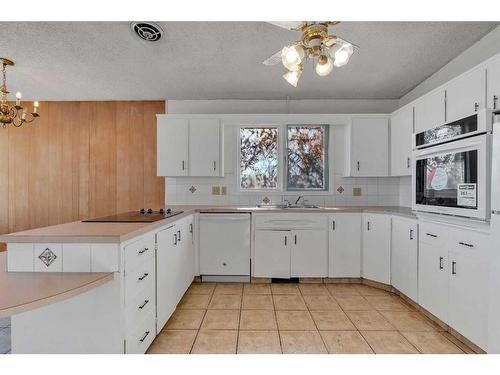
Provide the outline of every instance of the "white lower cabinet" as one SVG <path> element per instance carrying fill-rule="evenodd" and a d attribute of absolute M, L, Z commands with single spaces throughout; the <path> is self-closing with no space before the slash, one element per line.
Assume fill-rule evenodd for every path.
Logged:
<path fill-rule="evenodd" d="M 353 213 L 344 213 L 330 216 L 329 221 L 329 259 L 328 276 L 334 278 L 359 278 L 361 275 L 361 232 L 362 218 L 361 214 Z"/>
<path fill-rule="evenodd" d="M 418 302 L 418 226 L 416 219 L 409 219 L 398 217 L 392 217 L 391 270 L 391 284 L 398 290 L 414 301 Z"/>
<path fill-rule="evenodd" d="M 390 284 L 391 280 L 391 216 L 383 214 L 363 214 L 363 219 L 362 272 L 363 278 L 386 284 Z"/>
<path fill-rule="evenodd" d="M 325 230 L 298 230 L 291 233 L 292 241 L 290 255 L 291 259 L 290 264 L 290 277 L 328 277 L 328 257 L 327 234 Z"/>
<path fill-rule="evenodd" d="M 253 263 L 253 277 L 280 278 L 290 278 L 290 264 L 291 260 L 290 253 L 290 243 L 291 231 L 277 230 L 255 230 L 255 241 Z"/>

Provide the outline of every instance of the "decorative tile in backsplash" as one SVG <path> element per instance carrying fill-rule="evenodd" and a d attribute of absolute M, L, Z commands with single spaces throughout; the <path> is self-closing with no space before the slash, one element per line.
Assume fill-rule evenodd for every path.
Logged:
<path fill-rule="evenodd" d="M 264 199 L 271 203 L 283 203 L 285 199 L 294 204 L 298 196 L 303 196 L 307 204 L 323 206 L 383 205 L 400 205 L 400 178 L 396 177 L 372 178 L 362 178 L 344 177 L 339 174 L 334 175 L 332 192 L 323 194 L 280 193 L 257 193 L 239 192 L 236 176 L 232 173 L 226 172 L 224 177 L 209 177 L 197 178 L 193 177 L 173 178 L 166 178 L 166 204 L 209 204 L 232 205 L 248 205 L 252 206 L 262 203 Z M 212 195 L 213 186 L 222 187 L 227 187 L 227 195 Z M 355 197 L 352 192 L 361 189 L 361 195 Z"/>

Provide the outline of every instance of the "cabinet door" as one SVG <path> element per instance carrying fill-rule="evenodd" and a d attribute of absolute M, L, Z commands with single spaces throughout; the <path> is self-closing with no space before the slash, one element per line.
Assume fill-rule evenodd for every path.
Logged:
<path fill-rule="evenodd" d="M 388 154 L 389 150 L 388 139 L 388 119 L 384 118 L 354 118 L 352 121 L 350 144 L 350 174 L 353 176 L 388 176 Z"/>
<path fill-rule="evenodd" d="M 418 303 L 428 311 L 444 322 L 448 324 L 448 286 L 449 282 L 448 271 L 448 251 L 446 247 L 438 243 L 432 244 L 420 241 L 419 246 L 418 292 Z"/>
<path fill-rule="evenodd" d="M 189 136 L 190 156 L 190 166 L 189 170 L 191 176 L 221 176 L 223 172 L 223 168 L 221 168 L 221 132 L 220 121 L 216 119 L 192 119 L 190 122 Z"/>
<path fill-rule="evenodd" d="M 449 325 L 477 345 L 485 349 L 487 342 L 488 296 L 487 290 L 488 280 L 488 264 L 480 248 L 482 244 L 469 241 L 464 241 L 456 240 L 450 252 L 450 266 L 449 273 L 450 277 L 449 290 L 449 299 L 450 303 L 449 314 Z"/>
<path fill-rule="evenodd" d="M 413 126 L 413 107 L 409 106 L 399 111 L 391 116 L 391 176 L 402 176 L 411 175 L 411 162 Z"/>
<path fill-rule="evenodd" d="M 157 121 L 157 176 L 188 176 L 188 147 L 189 121 L 186 119 L 172 119 L 161 116 L 158 116 Z"/>
<path fill-rule="evenodd" d="M 415 133 L 419 133 L 436 127 L 444 124 L 446 120 L 445 117 L 446 110 L 445 99 L 445 90 L 440 89 L 427 95 L 420 99 L 415 103 L 414 110 Z"/>
<path fill-rule="evenodd" d="M 446 87 L 446 122 L 450 122 L 470 116 L 479 110 L 485 107 L 486 85 L 486 74 L 485 69 L 484 67 L 478 68 L 450 82 Z"/>
<path fill-rule="evenodd" d="M 327 232 L 324 230 L 299 230 L 292 232 L 291 261 L 290 271 L 291 277 L 328 277 L 328 263 Z"/>
<path fill-rule="evenodd" d="M 173 226 L 164 230 L 158 232 L 156 236 L 157 245 L 156 266 L 156 273 L 157 313 L 157 332 L 158 334 L 174 311 L 179 300 L 178 291 L 180 290 L 181 264 L 181 258 L 180 247 L 177 240 L 177 232 L 178 228 Z"/>
<path fill-rule="evenodd" d="M 391 280 L 391 284 L 397 289 L 416 302 L 418 302 L 418 297 L 417 272 L 418 266 L 417 225 L 416 220 L 409 220 L 397 217 L 393 217 L 392 222 Z"/>
<path fill-rule="evenodd" d="M 489 62 L 486 68 L 487 70 L 487 108 L 494 109 L 500 109 L 500 57 Z"/>
<path fill-rule="evenodd" d="M 386 284 L 390 284 L 391 240 L 391 217 L 388 215 L 364 215 L 363 236 L 363 260 L 362 273 L 364 278 Z"/>
<path fill-rule="evenodd" d="M 291 231 L 259 230 L 255 232 L 255 239 L 254 256 L 252 261 L 253 265 L 253 277 L 279 278 L 290 278 L 290 237 Z"/>
<path fill-rule="evenodd" d="M 356 278 L 361 276 L 361 215 L 345 213 L 330 217 L 329 229 L 329 277 L 352 277 Z"/>
<path fill-rule="evenodd" d="M 188 218 L 184 218 L 176 223 L 177 231 L 177 245 L 179 249 L 180 259 L 181 265 L 180 269 L 179 286 L 177 293 L 179 299 L 182 298 L 192 281 L 194 276 L 194 254 L 189 228 Z"/>

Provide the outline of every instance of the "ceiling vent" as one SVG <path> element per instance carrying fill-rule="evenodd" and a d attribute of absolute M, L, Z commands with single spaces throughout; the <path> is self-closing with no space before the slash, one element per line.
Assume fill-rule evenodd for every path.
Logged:
<path fill-rule="evenodd" d="M 163 31 L 160 26 L 154 23 L 150 22 L 134 22 L 131 26 L 133 31 L 143 40 L 150 42 L 154 42 L 159 41 L 163 34 Z"/>

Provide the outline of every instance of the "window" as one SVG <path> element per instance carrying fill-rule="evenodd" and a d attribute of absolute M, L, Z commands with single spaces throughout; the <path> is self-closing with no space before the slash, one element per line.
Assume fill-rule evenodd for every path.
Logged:
<path fill-rule="evenodd" d="M 249 190 L 253 189 L 255 190 L 278 189 L 278 127 L 240 127 L 240 185 L 241 189 Z"/>
<path fill-rule="evenodd" d="M 328 146 L 328 127 L 324 125 L 289 125 L 287 128 L 287 174 L 286 183 L 287 190 L 292 191 L 309 190 L 324 191 L 328 191 L 328 160 L 327 156 Z"/>
<path fill-rule="evenodd" d="M 328 153 L 329 125 L 277 125 L 275 126 L 243 126 L 239 128 L 239 181 L 240 189 L 245 191 L 272 190 L 299 191 L 328 191 Z M 284 142 L 280 143 L 280 137 Z"/>

